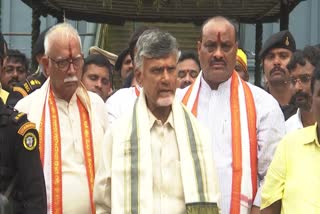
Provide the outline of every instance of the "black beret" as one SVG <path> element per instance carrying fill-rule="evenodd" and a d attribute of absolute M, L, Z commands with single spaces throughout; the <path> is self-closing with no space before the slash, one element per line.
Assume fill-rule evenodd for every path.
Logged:
<path fill-rule="evenodd" d="M 125 58 L 129 53 L 129 48 L 124 49 L 120 54 L 119 54 L 117 59 L 115 63 L 115 71 L 120 72 L 120 71 L 122 68 L 122 64 Z"/>
<path fill-rule="evenodd" d="M 292 51 L 293 53 L 296 49 L 296 46 L 295 41 L 292 35 L 288 30 L 284 30 L 274 34 L 269 37 L 264 44 L 259 54 L 259 56 L 262 60 L 263 59 L 270 49 L 277 48 L 284 48 Z"/>

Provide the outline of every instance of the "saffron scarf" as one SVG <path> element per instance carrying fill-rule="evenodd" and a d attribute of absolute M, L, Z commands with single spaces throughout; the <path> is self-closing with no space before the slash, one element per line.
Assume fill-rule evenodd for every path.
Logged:
<path fill-rule="evenodd" d="M 40 156 L 43 167 L 47 190 L 48 213 L 53 214 L 63 214 L 62 191 L 62 181 L 61 141 L 58 111 L 53 93 L 49 86 L 48 92 L 46 96 L 45 103 L 40 123 L 39 134 L 39 144 Z M 95 210 L 93 200 L 93 187 L 95 171 L 94 166 L 94 157 L 90 118 L 89 111 L 78 96 L 77 98 L 77 103 L 80 115 L 83 150 L 87 175 L 91 208 L 92 212 L 90 213 L 95 213 Z"/>
<path fill-rule="evenodd" d="M 252 93 L 247 83 L 241 79 L 235 71 L 234 71 L 231 77 L 230 98 L 232 137 L 232 185 L 231 206 L 230 213 L 234 214 L 247 213 L 249 207 L 251 207 L 257 191 L 257 150 L 256 127 L 256 114 L 255 105 Z M 192 112 L 197 117 L 199 95 L 201 84 L 201 73 L 191 86 L 190 86 L 182 100 L 182 101 Z"/>

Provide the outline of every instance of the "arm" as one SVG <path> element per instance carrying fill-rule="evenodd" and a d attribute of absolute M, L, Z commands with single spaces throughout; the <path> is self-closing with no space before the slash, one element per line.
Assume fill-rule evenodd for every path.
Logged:
<path fill-rule="evenodd" d="M 107 213 L 111 213 L 111 171 L 112 149 L 112 143 L 111 139 L 112 139 L 110 131 L 108 131 L 105 135 L 102 144 L 101 158 L 100 158 L 97 171 L 96 172 L 94 186 L 94 201 L 96 209 L 96 213 L 99 214 Z"/>
<path fill-rule="evenodd" d="M 278 104 L 275 100 L 271 100 L 275 101 L 266 106 L 260 108 L 265 112 L 260 112 L 260 115 L 257 114 L 258 118 L 257 125 L 257 131 L 258 153 L 258 176 L 259 184 L 258 189 L 253 205 L 260 207 L 261 201 L 261 187 L 263 184 L 265 175 L 266 175 L 269 166 L 272 160 L 275 151 L 278 144 L 284 135 L 285 133 L 285 124 L 283 114 Z M 269 109 L 266 112 L 265 109 Z"/>
<path fill-rule="evenodd" d="M 285 188 L 287 172 L 287 145 L 290 141 L 287 142 L 285 137 L 279 144 L 273 159 L 268 170 L 268 172 L 265 178 L 265 182 L 262 187 L 261 192 L 262 203 L 261 204 L 261 210 L 265 213 L 280 213 L 281 209 L 281 202 Z"/>
<path fill-rule="evenodd" d="M 47 211 L 47 205 L 46 190 L 43 172 L 42 165 L 40 160 L 39 149 L 39 141 L 38 132 L 34 129 L 30 129 L 22 136 L 18 134 L 17 155 L 16 160 L 18 172 L 17 187 L 21 195 L 23 213 L 28 214 L 45 214 Z"/>
<path fill-rule="evenodd" d="M 261 209 L 261 214 L 280 214 L 281 210 L 281 200 L 279 200 L 273 203 L 268 207 L 267 207 L 262 210 Z"/>

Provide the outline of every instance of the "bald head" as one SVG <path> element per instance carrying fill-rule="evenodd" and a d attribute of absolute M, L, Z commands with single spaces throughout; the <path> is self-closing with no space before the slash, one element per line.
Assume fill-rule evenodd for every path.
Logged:
<path fill-rule="evenodd" d="M 200 36 L 199 40 L 202 41 L 203 33 L 204 32 L 206 28 L 210 28 L 212 26 L 210 25 L 215 25 L 223 27 L 228 26 L 228 25 L 232 27 L 234 31 L 235 41 L 238 41 L 238 38 L 237 27 L 235 23 L 229 19 L 225 17 L 221 16 L 217 16 L 209 18 L 202 24 Z"/>

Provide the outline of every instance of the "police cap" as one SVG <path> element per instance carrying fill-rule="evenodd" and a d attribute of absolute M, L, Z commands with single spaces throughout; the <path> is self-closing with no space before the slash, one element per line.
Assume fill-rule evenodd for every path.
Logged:
<path fill-rule="evenodd" d="M 284 48 L 289 50 L 293 52 L 296 50 L 296 44 L 294 39 L 292 35 L 288 30 L 284 30 L 274 34 L 269 37 L 264 44 L 259 54 L 259 56 L 262 60 L 264 58 L 269 51 L 270 50 L 274 48 Z"/>

